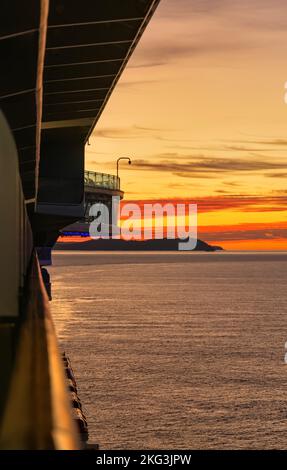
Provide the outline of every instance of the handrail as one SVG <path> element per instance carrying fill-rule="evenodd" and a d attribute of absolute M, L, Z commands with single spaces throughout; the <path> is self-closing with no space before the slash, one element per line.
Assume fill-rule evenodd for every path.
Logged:
<path fill-rule="evenodd" d="M 86 170 L 84 174 L 85 186 L 87 188 L 91 187 L 93 188 L 97 188 L 113 190 L 120 190 L 120 178 L 115 175 L 97 172 L 91 171 Z"/>
<path fill-rule="evenodd" d="M 58 350 L 57 341 L 46 292 L 43 283 L 39 265 L 36 255 L 34 253 L 28 282 L 27 303 L 25 310 L 25 316 L 20 327 L 14 368 L 11 380 L 9 393 L 0 433 L 0 449 L 38 450 L 42 449 L 71 450 L 80 448 L 71 412 L 62 361 Z"/>

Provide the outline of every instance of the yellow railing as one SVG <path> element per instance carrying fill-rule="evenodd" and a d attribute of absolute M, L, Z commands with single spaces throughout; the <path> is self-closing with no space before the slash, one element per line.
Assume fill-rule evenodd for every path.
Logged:
<path fill-rule="evenodd" d="M 10 389 L 2 423 L 0 435 L 0 449 L 79 449 L 80 447 L 70 408 L 70 402 L 61 358 L 59 354 L 54 327 L 50 312 L 48 299 L 43 283 L 38 261 L 34 253 L 31 267 L 26 295 L 27 303 L 19 331 L 15 362 L 10 385 Z"/>

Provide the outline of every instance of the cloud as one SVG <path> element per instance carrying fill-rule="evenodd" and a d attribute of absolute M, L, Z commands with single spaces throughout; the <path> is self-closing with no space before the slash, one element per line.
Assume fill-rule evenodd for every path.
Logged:
<path fill-rule="evenodd" d="M 186 191 L 187 186 L 185 182 L 183 183 L 168 183 L 166 186 L 171 189 L 185 189 Z M 201 185 L 197 183 L 197 188 L 201 187 Z"/>
<path fill-rule="evenodd" d="M 236 146 L 235 145 L 233 146 L 225 146 L 223 149 L 230 151 L 250 152 L 266 152 L 267 150 L 270 151 L 275 151 L 277 152 L 284 151 L 285 153 L 286 149 L 281 149 L 275 148 L 277 149 L 256 148 L 248 147 L 240 145 Z M 263 145 L 263 143 L 260 144 Z M 277 145 L 275 144 L 274 144 L 272 145 Z"/>
<path fill-rule="evenodd" d="M 226 181 L 228 182 L 223 182 L 224 185 L 234 187 L 242 186 L 243 185 L 239 182 L 235 181 Z"/>
<path fill-rule="evenodd" d="M 283 188 L 285 189 L 281 189 L 273 190 L 271 192 L 274 196 L 274 194 L 279 195 L 287 195 L 287 189 Z"/>
<path fill-rule="evenodd" d="M 199 237 L 200 237 L 207 241 L 218 240 L 224 241 L 231 240 L 256 240 L 261 239 L 265 240 L 274 239 L 287 239 L 287 221 L 280 221 L 282 222 L 264 223 L 256 223 L 238 224 L 219 226 L 214 225 L 208 226 L 203 226 L 198 228 Z"/>
<path fill-rule="evenodd" d="M 176 2 L 173 0 L 165 0 L 164 7 L 159 11 L 159 15 L 164 18 L 173 18 L 177 19 L 180 17 L 184 19 L 190 15 L 194 16 L 197 15 L 202 15 L 219 13 L 220 11 L 224 11 L 229 2 L 226 0 L 176 0 Z"/>
<path fill-rule="evenodd" d="M 166 138 L 163 136 L 159 136 L 158 139 L 169 142 L 174 142 L 174 145 L 167 145 L 166 148 L 181 150 L 196 151 L 210 151 L 231 152 L 229 151 L 236 152 L 280 152 L 286 152 L 286 148 L 270 148 L 246 146 L 238 144 L 239 145 L 223 145 L 219 144 L 207 145 L 200 145 L 195 146 L 187 145 L 182 145 L 177 142 L 189 142 L 185 139 L 178 139 Z"/>
<path fill-rule="evenodd" d="M 250 55 L 259 49 L 266 50 L 266 43 L 272 43 L 272 37 L 278 38 L 278 32 L 286 30 L 286 22 L 287 8 L 286 3 L 281 0 L 227 0 L 165 0 L 159 6 L 153 21 L 157 23 L 158 28 L 150 28 L 149 32 L 143 40 L 144 47 L 138 47 L 135 56 L 129 64 L 129 68 L 144 68 L 161 66 L 173 62 L 177 62 L 183 60 L 191 62 L 194 57 L 228 54 L 245 51 Z"/>
<path fill-rule="evenodd" d="M 143 199 L 133 200 L 124 200 L 122 204 L 133 202 L 137 203 L 141 208 L 146 203 L 154 204 L 159 203 L 164 204 L 168 203 L 179 204 L 177 203 L 186 204 L 197 204 L 199 213 L 211 212 L 225 210 L 237 210 L 241 212 L 260 212 L 287 211 L 287 196 L 284 195 L 280 196 L 243 196 L 239 195 L 227 196 L 206 196 L 190 198 L 175 198 L 155 199 L 141 200 Z M 287 228 L 287 222 L 285 222 L 286 226 Z"/>
<path fill-rule="evenodd" d="M 154 157 L 154 161 L 150 160 L 142 159 L 133 160 L 132 168 L 130 170 L 137 169 L 147 171 L 168 172 L 181 177 L 200 178 L 212 178 L 227 173 L 250 172 L 256 172 L 261 171 L 287 169 L 287 162 L 276 162 L 268 160 L 264 158 L 257 159 L 235 158 L 210 157 L 199 155 L 180 155 L 174 153 L 170 154 L 161 154 Z M 179 161 L 183 159 L 186 160 L 185 162 Z"/>
<path fill-rule="evenodd" d="M 283 228 L 279 228 L 274 224 L 260 228 L 262 226 L 259 224 L 253 224 L 253 228 L 248 228 L 244 225 L 239 225 L 227 227 L 226 226 L 224 231 L 214 229 L 210 232 L 208 228 L 199 228 L 198 236 L 208 242 L 212 242 L 212 240 L 228 241 L 255 240 L 261 239 L 262 240 L 266 240 L 287 239 L 287 227 Z"/>
<path fill-rule="evenodd" d="M 166 129 L 164 129 L 159 127 L 148 127 L 136 125 L 133 127 L 139 130 L 146 131 L 167 131 L 172 132 L 170 131 L 172 130 L 164 128 Z"/>
<path fill-rule="evenodd" d="M 161 130 L 160 128 L 143 127 L 135 125 L 128 127 L 112 127 L 99 129 L 95 129 L 93 133 L 93 138 L 98 139 L 96 138 L 115 139 L 130 139 L 143 138 L 143 135 L 147 132 L 157 132 Z"/>
<path fill-rule="evenodd" d="M 187 18 L 194 18 L 197 22 L 199 18 L 206 19 L 213 18 L 217 20 L 227 22 L 233 19 L 234 25 L 243 25 L 246 27 L 272 30 L 286 27 L 285 14 L 287 10 L 286 2 L 282 0 L 214 0 L 165 0 L 161 9 L 159 6 L 159 16 L 164 19 L 184 20 Z"/>
<path fill-rule="evenodd" d="M 192 173 L 189 171 L 183 172 L 185 171 L 180 172 L 172 172 L 174 176 L 177 176 L 182 178 L 186 178 L 201 179 L 201 178 L 208 179 L 216 178 L 216 175 L 214 175 L 208 172 L 204 174 L 202 173 L 204 172 L 192 172 Z M 186 185 L 185 186 L 186 188 Z"/>
<path fill-rule="evenodd" d="M 124 88 L 135 87 L 139 85 L 153 84 L 156 83 L 162 83 L 163 80 L 149 79 L 141 79 L 143 80 L 123 81 L 119 81 L 118 85 L 117 83 L 117 88 Z"/>
<path fill-rule="evenodd" d="M 279 173 L 268 173 L 265 175 L 266 177 L 275 178 L 284 178 L 282 177 L 286 178 L 287 176 L 287 172 L 283 172 Z"/>
<path fill-rule="evenodd" d="M 167 63 L 164 61 L 158 61 L 156 62 L 148 62 L 135 64 L 127 65 L 127 68 L 132 69 L 148 68 L 159 67 L 164 65 Z"/>
<path fill-rule="evenodd" d="M 248 140 L 244 140 L 240 141 L 236 140 L 227 140 L 225 139 L 221 141 L 224 142 L 232 142 L 236 144 L 240 143 L 243 144 L 247 145 L 251 144 L 258 145 L 265 145 L 270 146 L 268 145 L 279 146 L 287 146 L 287 139 L 282 138 L 279 138 L 275 139 L 266 139 Z"/>
<path fill-rule="evenodd" d="M 286 203 L 281 204 L 283 205 L 273 205 L 273 204 L 269 206 L 256 206 L 256 205 L 248 207 L 243 208 L 243 212 L 247 213 L 250 212 L 255 213 L 253 212 L 258 212 L 262 213 L 267 212 L 282 212 L 286 211 Z"/>
<path fill-rule="evenodd" d="M 146 44 L 144 49 L 139 50 L 136 57 L 137 61 L 132 62 L 129 68 L 146 68 L 156 66 L 163 66 L 173 62 L 177 62 L 183 59 L 191 61 L 192 58 L 205 55 L 206 56 L 213 54 L 226 53 L 230 52 L 231 53 L 243 51 L 247 49 L 250 50 L 259 47 L 246 42 L 242 39 L 238 40 L 238 39 L 229 37 L 229 41 L 226 41 L 226 37 L 219 38 L 215 36 L 212 41 L 207 41 L 204 35 L 201 39 L 199 36 L 188 37 L 186 32 L 184 35 L 184 40 L 180 38 L 183 36 L 172 36 L 171 41 L 159 39 L 158 38 L 157 43 L 152 43 Z"/>

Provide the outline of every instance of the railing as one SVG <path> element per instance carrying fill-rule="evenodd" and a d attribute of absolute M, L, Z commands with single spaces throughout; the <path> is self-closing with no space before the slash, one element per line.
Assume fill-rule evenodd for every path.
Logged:
<path fill-rule="evenodd" d="M 34 256 L 28 286 L 26 311 L 20 329 L 14 369 L 12 375 L 9 394 L 4 413 L 0 434 L 0 449 L 38 450 L 42 449 L 69 450 L 79 449 L 80 445 L 71 413 L 70 398 L 67 391 L 67 385 L 63 367 L 63 363 L 58 350 L 56 335 L 50 312 L 48 299 L 43 282 L 38 261 L 35 254 Z"/>
<path fill-rule="evenodd" d="M 85 188 L 95 188 L 113 190 L 120 190 L 120 178 L 115 175 L 108 174 L 90 171 L 85 171 L 84 179 L 85 183 Z"/>

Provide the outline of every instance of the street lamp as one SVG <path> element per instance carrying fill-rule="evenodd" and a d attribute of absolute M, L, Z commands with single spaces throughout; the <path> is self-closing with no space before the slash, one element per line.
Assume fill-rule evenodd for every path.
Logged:
<path fill-rule="evenodd" d="M 128 157 L 121 157 L 117 159 L 117 178 L 119 178 L 119 161 L 122 160 L 128 160 L 128 164 L 130 165 L 132 163 L 130 158 Z"/>

